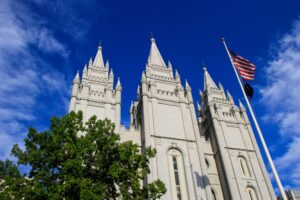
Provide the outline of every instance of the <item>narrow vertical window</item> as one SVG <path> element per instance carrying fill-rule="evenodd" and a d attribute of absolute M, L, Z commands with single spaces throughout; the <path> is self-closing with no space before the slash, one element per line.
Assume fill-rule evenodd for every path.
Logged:
<path fill-rule="evenodd" d="M 172 185 L 172 193 L 173 199 L 179 200 L 188 199 L 186 186 L 186 182 L 184 166 L 181 152 L 179 150 L 175 149 L 171 149 L 168 151 L 169 163 L 170 173 L 170 177 Z"/>
<path fill-rule="evenodd" d="M 248 187 L 247 189 L 249 200 L 258 200 L 256 192 L 253 187 Z"/>
<path fill-rule="evenodd" d="M 241 168 L 242 171 L 244 176 L 248 177 L 252 176 L 251 175 L 247 162 L 244 157 L 240 157 L 238 158 Z"/>
<path fill-rule="evenodd" d="M 243 162 L 242 163 L 242 159 L 240 159 L 240 163 L 243 174 L 246 175 L 246 174 Z"/>
<path fill-rule="evenodd" d="M 180 182 L 178 169 L 177 160 L 176 156 L 172 156 L 173 160 L 173 166 L 175 178 L 176 189 L 177 195 L 178 200 L 181 200 L 182 199 L 181 196 Z"/>
<path fill-rule="evenodd" d="M 217 200 L 215 191 L 212 189 L 211 192 L 212 194 L 212 198 L 213 200 Z"/>
<path fill-rule="evenodd" d="M 209 163 L 206 157 L 205 160 L 205 161 L 207 169 L 209 168 Z"/>

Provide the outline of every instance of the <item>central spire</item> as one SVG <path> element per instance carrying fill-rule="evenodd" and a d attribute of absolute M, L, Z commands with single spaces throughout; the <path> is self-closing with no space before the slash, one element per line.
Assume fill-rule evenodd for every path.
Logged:
<path fill-rule="evenodd" d="M 166 67 L 166 65 L 159 51 L 154 38 L 153 39 L 153 35 L 151 39 L 151 44 L 150 53 L 148 59 L 148 64 L 151 65 L 156 65 Z"/>
<path fill-rule="evenodd" d="M 96 56 L 94 60 L 93 66 L 96 67 L 104 68 L 104 64 L 102 52 L 102 47 L 101 42 L 98 47 L 98 50 Z"/>
<path fill-rule="evenodd" d="M 204 90 L 207 90 L 211 88 L 217 88 L 217 87 L 213 80 L 209 74 L 205 66 L 203 66 L 204 76 Z"/>

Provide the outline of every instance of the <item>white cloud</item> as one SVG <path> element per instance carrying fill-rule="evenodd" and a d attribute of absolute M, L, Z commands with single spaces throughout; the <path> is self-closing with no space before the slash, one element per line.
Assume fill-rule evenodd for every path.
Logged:
<path fill-rule="evenodd" d="M 81 1 L 83 0 L 63 0 L 65 1 L 57 0 L 53 0 L 49 1 L 45 0 L 30 0 L 37 5 L 41 7 L 49 16 L 53 18 L 55 23 L 60 29 L 64 33 L 71 39 L 77 42 L 81 42 L 88 38 L 85 36 L 94 29 L 90 22 L 97 19 L 97 29 L 102 28 L 104 32 L 105 28 L 106 29 L 104 21 L 110 16 L 111 10 L 102 5 L 103 2 L 95 0 Z"/>
<path fill-rule="evenodd" d="M 49 1 L 45 0 L 31 0 L 27 1 L 19 0 L 0 0 L 0 117 L 0 159 L 4 159 L 8 157 L 12 145 L 16 143 L 21 144 L 29 126 L 38 126 L 44 130 L 43 123 L 50 121 L 40 116 L 48 112 L 47 116 L 52 115 L 57 115 L 64 113 L 67 109 L 69 101 L 70 84 L 67 83 L 64 72 L 69 72 L 73 70 L 61 69 L 67 65 L 70 52 L 66 44 L 62 43 L 58 38 L 69 38 L 65 41 L 80 43 L 85 41 L 92 27 L 89 20 L 97 20 L 103 30 L 105 29 L 103 21 L 109 16 L 110 10 L 105 8 L 96 0 L 85 1 L 77 0 L 68 0 L 64 1 L 58 0 Z M 62 67 L 56 66 L 61 63 Z M 60 111 L 59 114 L 55 111 Z"/>
<path fill-rule="evenodd" d="M 51 92 L 56 97 L 55 102 L 58 104 L 66 104 L 67 94 L 68 96 L 67 83 L 63 74 L 40 57 L 39 52 L 46 54 L 55 54 L 59 56 L 63 59 L 66 59 L 68 55 L 68 50 L 63 43 L 58 40 L 50 29 L 45 28 L 45 22 L 31 11 L 30 8 L 18 1 L 0 0 L 0 95 L 0 159 L 8 158 L 13 144 L 19 144 L 23 146 L 23 139 L 26 134 L 28 126 L 40 117 L 38 114 L 38 108 L 46 102 L 39 102 L 39 98 L 44 95 L 50 96 Z M 48 104 L 45 107 L 43 111 L 46 112 Z M 66 105 L 61 105 L 64 110 Z"/>
<path fill-rule="evenodd" d="M 45 52 L 50 53 L 61 53 L 59 54 L 65 57 L 68 55 L 68 54 L 64 46 L 54 38 L 52 34 L 48 29 L 44 28 L 43 28 L 39 30 L 36 30 L 32 33 L 31 34 L 33 43 L 36 43 L 37 47 Z"/>
<path fill-rule="evenodd" d="M 282 37 L 273 49 L 275 53 L 274 57 L 269 61 L 266 67 L 266 82 L 269 84 L 260 90 L 262 97 L 262 101 L 270 113 L 264 117 L 278 125 L 280 136 L 289 142 L 287 152 L 286 152 L 275 160 L 276 164 L 283 179 L 293 186 L 296 187 L 300 187 L 300 156 L 299 152 L 300 140 L 300 66 L 300 19 L 298 19 L 293 25 L 291 30 Z"/>

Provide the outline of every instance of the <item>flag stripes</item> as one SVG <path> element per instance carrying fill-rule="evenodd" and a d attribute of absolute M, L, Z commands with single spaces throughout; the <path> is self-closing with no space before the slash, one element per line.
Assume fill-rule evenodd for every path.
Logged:
<path fill-rule="evenodd" d="M 248 60 L 239 55 L 235 53 L 231 50 L 229 50 L 230 56 L 235 67 L 238 71 L 241 77 L 246 80 L 254 80 L 255 69 L 256 69 L 255 65 Z"/>

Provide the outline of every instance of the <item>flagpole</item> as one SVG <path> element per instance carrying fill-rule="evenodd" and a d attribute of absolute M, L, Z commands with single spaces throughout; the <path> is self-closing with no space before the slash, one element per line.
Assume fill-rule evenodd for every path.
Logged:
<path fill-rule="evenodd" d="M 271 169 L 275 179 L 280 192 L 283 200 L 287 200 L 287 198 L 277 172 L 270 154 L 266 144 L 262 133 L 259 125 L 256 118 L 251 105 L 247 96 L 244 90 L 243 85 L 241 81 L 238 73 L 234 65 L 232 60 L 228 49 L 224 38 L 222 38 L 222 41 L 229 57 L 236 76 L 238 80 L 240 86 L 244 96 L 251 115 L 253 119 L 255 125 L 260 139 L 264 150 L 268 161 L 270 165 Z"/>

